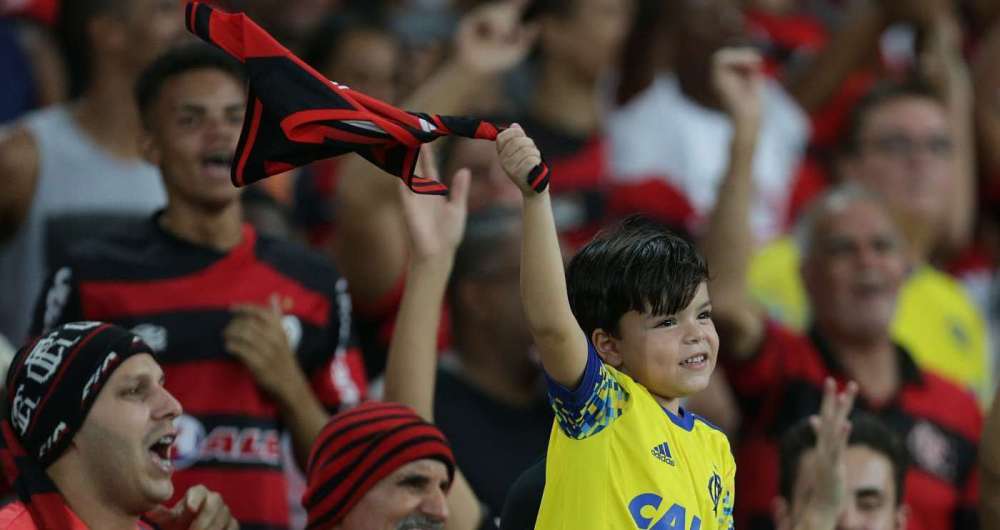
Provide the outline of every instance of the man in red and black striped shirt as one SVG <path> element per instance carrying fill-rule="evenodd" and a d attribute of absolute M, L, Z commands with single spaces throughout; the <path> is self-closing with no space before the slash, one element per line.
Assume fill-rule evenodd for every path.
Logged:
<path fill-rule="evenodd" d="M 221 494 L 244 529 L 279 529 L 289 527 L 288 491 L 281 456 L 282 436 L 287 432 L 299 464 L 304 465 L 310 446 L 333 410 L 359 402 L 365 395 L 365 376 L 359 352 L 352 345 L 350 305 L 345 283 L 324 259 L 290 243 L 263 237 L 241 221 L 239 191 L 230 184 L 230 167 L 244 117 L 246 98 L 241 67 L 222 53 L 201 43 L 173 50 L 156 61 L 142 76 L 136 91 L 146 130 L 144 147 L 148 157 L 160 167 L 168 197 L 167 208 L 139 225 L 116 227 L 69 250 L 69 261 L 55 271 L 43 292 L 35 319 L 36 331 L 68 320 L 95 319 L 111 321 L 137 332 L 159 355 L 170 392 L 183 404 L 186 413 L 177 419 L 178 435 L 173 454 L 177 492 L 190 484 L 201 483 Z"/>
<path fill-rule="evenodd" d="M 711 285 L 715 321 L 720 332 L 725 371 L 741 408 L 742 422 L 736 456 L 738 471 L 736 502 L 737 528 L 773 529 L 770 510 L 778 489 L 778 436 L 790 426 L 819 410 L 825 377 L 834 377 L 841 386 L 851 379 L 859 384 L 857 407 L 876 415 L 901 437 L 913 462 L 905 478 L 905 502 L 911 510 L 908 529 L 975 529 L 977 493 L 976 452 L 983 420 L 973 396 L 950 382 L 918 368 L 907 351 L 891 339 L 890 328 L 899 288 L 908 271 L 904 242 L 880 198 L 857 186 L 840 187 L 818 201 L 801 225 L 802 273 L 814 317 L 810 333 L 802 337 L 766 319 L 764 310 L 751 302 L 747 285 L 747 265 L 752 248 L 747 219 L 752 188 L 747 154 L 754 144 L 752 123 L 742 131 L 743 143 L 734 141 L 732 158 L 706 238 L 706 256 L 715 274 Z M 730 86 L 738 86 L 747 80 L 730 80 Z M 749 105 L 749 98 L 733 105 Z"/>

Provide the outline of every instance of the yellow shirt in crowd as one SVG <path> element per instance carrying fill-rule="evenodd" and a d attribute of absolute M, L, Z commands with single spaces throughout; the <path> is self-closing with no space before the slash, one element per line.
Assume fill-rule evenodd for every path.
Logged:
<path fill-rule="evenodd" d="M 991 397 L 992 381 L 986 338 L 986 325 L 976 306 L 955 279 L 929 266 L 919 266 L 907 279 L 901 289 L 892 329 L 894 339 L 907 349 L 923 369 L 936 373 L 972 390 L 985 406 Z M 750 264 L 749 281 L 752 296 L 765 306 L 772 317 L 792 328 L 801 331 L 807 326 L 810 318 L 807 299 L 799 276 L 799 253 L 793 238 L 785 237 L 766 246 L 757 253 Z"/>

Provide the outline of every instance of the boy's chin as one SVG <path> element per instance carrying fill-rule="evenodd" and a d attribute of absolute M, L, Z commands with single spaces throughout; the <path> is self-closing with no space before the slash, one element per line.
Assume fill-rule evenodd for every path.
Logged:
<path fill-rule="evenodd" d="M 682 381 L 679 382 L 674 388 L 674 393 L 680 398 L 685 398 L 702 391 L 706 389 L 709 385 L 711 377 L 711 373 L 709 372 L 705 374 L 687 377 Z"/>

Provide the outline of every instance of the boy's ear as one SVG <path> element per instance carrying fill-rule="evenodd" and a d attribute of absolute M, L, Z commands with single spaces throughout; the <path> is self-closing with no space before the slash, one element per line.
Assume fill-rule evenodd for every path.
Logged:
<path fill-rule="evenodd" d="M 598 354 L 604 362 L 617 369 L 623 364 L 623 357 L 618 348 L 618 341 L 608 332 L 601 328 L 597 328 L 592 333 L 591 340 Z"/>

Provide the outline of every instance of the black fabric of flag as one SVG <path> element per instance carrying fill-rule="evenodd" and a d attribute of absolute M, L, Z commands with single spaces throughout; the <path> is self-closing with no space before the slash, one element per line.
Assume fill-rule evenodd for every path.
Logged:
<path fill-rule="evenodd" d="M 242 132 L 232 166 L 232 182 L 238 187 L 315 161 L 351 152 L 357 153 L 384 170 L 399 177 L 416 193 L 446 195 L 447 187 L 439 181 L 414 175 L 420 145 L 445 135 L 494 140 L 502 128 L 490 122 L 469 118 L 407 112 L 327 79 L 294 55 L 244 14 L 222 12 L 198 1 L 186 5 L 186 24 L 189 30 L 245 64 L 249 81 L 248 106 Z M 550 168 L 542 161 L 526 178 L 537 193 L 547 188 Z"/>

